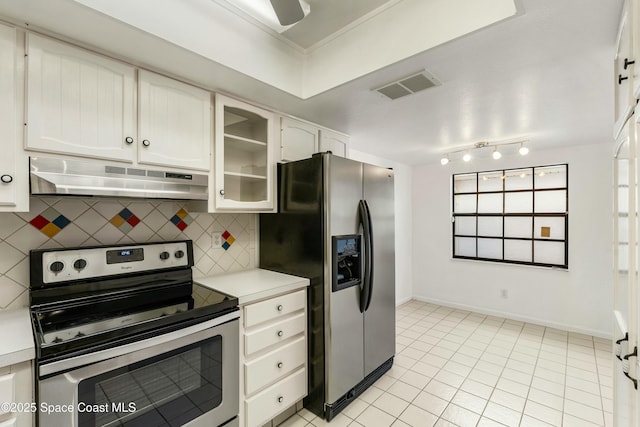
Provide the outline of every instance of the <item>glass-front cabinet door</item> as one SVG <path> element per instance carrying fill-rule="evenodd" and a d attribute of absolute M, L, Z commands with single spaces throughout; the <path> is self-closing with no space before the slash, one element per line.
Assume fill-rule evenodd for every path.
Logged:
<path fill-rule="evenodd" d="M 213 188 L 214 210 L 223 210 L 268 212 L 274 210 L 275 163 L 273 159 L 274 133 L 275 115 L 268 111 L 222 95 L 216 95 L 215 104 L 215 182 Z"/>

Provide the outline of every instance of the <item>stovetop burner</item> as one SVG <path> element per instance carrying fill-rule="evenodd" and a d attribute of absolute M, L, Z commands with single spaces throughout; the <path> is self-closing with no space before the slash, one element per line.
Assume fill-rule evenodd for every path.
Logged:
<path fill-rule="evenodd" d="M 193 249 L 191 240 L 149 244 L 31 251 L 31 279 L 30 292 L 32 317 L 39 361 L 47 361 L 98 350 L 204 321 L 237 309 L 237 299 L 192 282 Z"/>

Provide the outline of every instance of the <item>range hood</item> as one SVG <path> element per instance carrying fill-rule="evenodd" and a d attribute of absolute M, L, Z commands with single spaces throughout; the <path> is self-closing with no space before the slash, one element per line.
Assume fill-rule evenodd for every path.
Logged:
<path fill-rule="evenodd" d="M 208 200 L 208 176 L 203 174 L 178 173 L 156 170 L 102 164 L 96 161 L 85 161 L 40 157 L 30 157 L 30 186 L 32 195 L 64 195 L 90 197 L 118 197 L 193 200 Z"/>

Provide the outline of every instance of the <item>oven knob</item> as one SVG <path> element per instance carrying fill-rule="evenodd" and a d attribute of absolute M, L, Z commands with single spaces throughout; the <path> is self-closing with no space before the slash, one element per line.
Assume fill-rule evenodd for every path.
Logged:
<path fill-rule="evenodd" d="M 184 256 L 184 252 L 181 250 L 177 250 L 174 255 L 178 259 L 183 257 Z"/>
<path fill-rule="evenodd" d="M 161 260 L 167 260 L 170 256 L 169 252 L 164 251 L 159 254 Z"/>
<path fill-rule="evenodd" d="M 54 261 L 49 267 L 50 271 L 57 273 L 61 272 L 64 268 L 64 263 L 60 261 Z"/>
<path fill-rule="evenodd" d="M 84 259 L 78 259 L 74 262 L 73 266 L 75 269 L 79 271 L 84 269 L 86 267 L 87 263 L 88 262 Z"/>

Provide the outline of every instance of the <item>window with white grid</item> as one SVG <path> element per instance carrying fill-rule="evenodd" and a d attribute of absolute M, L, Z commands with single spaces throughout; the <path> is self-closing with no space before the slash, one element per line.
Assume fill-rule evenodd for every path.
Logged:
<path fill-rule="evenodd" d="M 568 268 L 568 164 L 554 165 L 458 174 L 452 175 L 452 216 L 453 258 L 459 258 L 552 267 Z"/>

